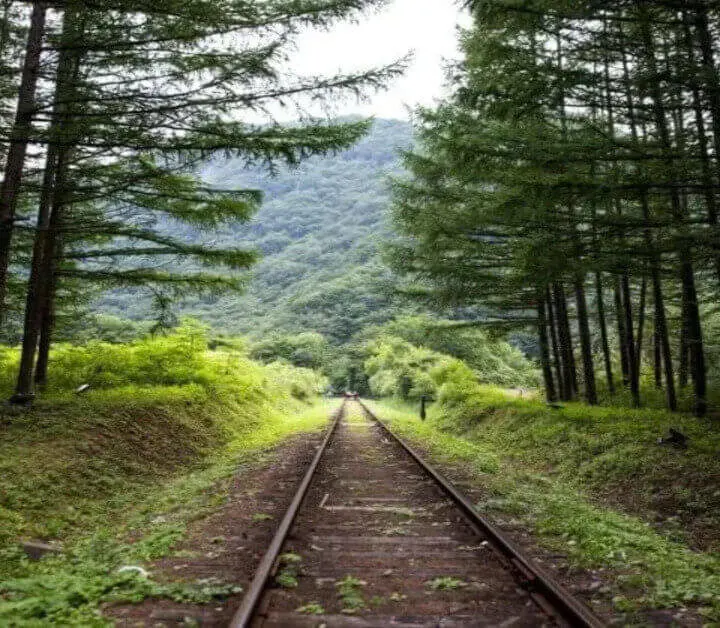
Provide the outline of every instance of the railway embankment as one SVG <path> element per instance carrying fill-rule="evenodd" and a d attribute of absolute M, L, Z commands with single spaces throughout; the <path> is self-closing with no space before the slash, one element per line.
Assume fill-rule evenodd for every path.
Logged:
<path fill-rule="evenodd" d="M 284 365 L 263 366 L 248 359 L 241 350 L 209 351 L 201 330 L 186 326 L 175 333 L 121 345 L 98 343 L 77 347 L 58 347 L 53 362 L 53 384 L 31 408 L 0 407 L 0 625 L 103 625 L 109 621 L 100 616 L 100 607 L 109 602 L 138 601 L 150 596 L 208 602 L 233 595 L 237 579 L 189 577 L 172 582 L 158 578 L 149 563 L 172 554 L 179 541 L 187 536 L 192 522 L 215 511 L 266 468 L 293 434 L 317 433 L 327 421 L 326 405 L 316 402 L 314 374 Z M 2 375 L 12 381 L 12 355 Z M 80 384 L 91 384 L 84 392 L 74 392 Z M 4 378 L 0 376 L 0 392 L 6 394 Z"/>
<path fill-rule="evenodd" d="M 488 388 L 485 396 L 475 396 L 473 411 L 438 403 L 429 409 L 427 421 L 419 420 L 417 408 L 391 402 L 370 404 L 398 433 L 407 438 L 474 497 L 478 510 L 488 515 L 517 542 L 562 577 L 569 588 L 589 597 L 596 608 L 611 607 L 620 622 L 654 624 L 697 625 L 720 618 L 720 563 L 716 522 L 718 517 L 720 464 L 718 457 L 720 435 L 711 423 L 683 415 L 609 407 L 593 409 L 573 404 L 552 408 L 541 402 Z M 688 437 L 686 447 L 660 441 L 672 427 Z M 576 581 L 580 572 L 589 577 L 583 584 Z"/>

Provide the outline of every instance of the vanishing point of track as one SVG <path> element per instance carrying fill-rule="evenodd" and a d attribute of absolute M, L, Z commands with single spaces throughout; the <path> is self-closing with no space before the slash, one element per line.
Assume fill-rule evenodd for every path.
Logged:
<path fill-rule="evenodd" d="M 502 533 L 476 511 L 471 502 L 359 401 L 363 417 L 355 421 L 346 420 L 347 399 L 337 412 L 284 517 L 230 626 L 234 628 L 327 627 L 464 628 L 486 626 L 547 626 L 560 625 L 596 627 L 605 625 L 587 607 L 527 558 Z M 302 574 L 295 588 L 271 587 L 283 553 L 302 557 Z"/>

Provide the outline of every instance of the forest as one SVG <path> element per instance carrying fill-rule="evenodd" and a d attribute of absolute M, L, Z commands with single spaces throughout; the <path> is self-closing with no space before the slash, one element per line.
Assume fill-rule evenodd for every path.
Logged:
<path fill-rule="evenodd" d="M 229 625 L 300 481 L 313 455 L 344 456 L 332 477 L 342 490 L 308 489 L 322 517 L 352 511 L 344 525 L 370 537 L 367 557 L 357 548 L 332 564 L 342 525 L 300 550 L 303 534 L 290 535 L 275 561 L 271 597 L 298 607 L 277 625 L 347 625 L 346 621 L 425 620 L 423 599 L 457 622 L 490 617 L 485 584 L 446 565 L 406 592 L 394 579 L 406 556 L 377 548 L 437 542 L 440 506 L 405 504 L 409 472 L 389 481 L 396 469 L 387 434 L 398 435 L 466 492 L 473 510 L 486 517 L 600 622 L 577 625 L 716 625 L 720 620 L 720 431 L 720 195 L 720 4 L 714 1 L 471 0 L 445 3 L 458 18 L 456 58 L 445 59 L 445 90 L 399 119 L 346 113 L 337 103 L 371 103 L 412 71 L 415 55 L 329 74 L 297 71 L 293 61 L 301 36 L 370 23 L 401 0 L 109 0 L 2 0 L 0 12 L 0 626 Z M 389 482 L 388 492 L 352 497 L 352 464 Z M 456 552 L 482 552 L 483 544 L 463 540 Z M 373 416 L 387 431 L 371 444 Z M 511 608 L 508 621 L 534 623 Z M 318 576 L 331 563 L 332 579 Z"/>
<path fill-rule="evenodd" d="M 599 385 L 613 394 L 618 379 L 629 390 L 633 406 L 641 406 L 646 363 L 650 361 L 652 386 L 664 392 L 667 408 L 676 411 L 687 387 L 692 387 L 692 411 L 703 417 L 709 408 L 708 374 L 715 362 L 714 304 L 717 292 L 716 187 L 720 104 L 712 7 L 703 1 L 686 7 L 664 2 L 612 3 L 599 8 L 592 3 L 529 3 L 521 10 L 511 3 L 478 3 L 478 24 L 462 41 L 466 56 L 459 68 L 455 96 L 436 110 L 420 112 L 420 150 L 408 155 L 405 163 L 415 177 L 398 183 L 394 216 L 411 239 L 397 248 L 397 265 L 444 299 L 493 306 L 500 326 L 535 319 L 547 400 L 570 400 L 581 394 L 589 404 L 599 403 Z M 433 219 L 442 211 L 442 224 Z"/>

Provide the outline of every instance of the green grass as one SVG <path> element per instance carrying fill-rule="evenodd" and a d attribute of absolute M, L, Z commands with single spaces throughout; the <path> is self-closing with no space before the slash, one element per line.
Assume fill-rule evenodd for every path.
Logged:
<path fill-rule="evenodd" d="M 716 529 L 720 516 L 720 493 L 717 480 L 720 476 L 720 427 L 709 420 L 699 420 L 687 414 L 675 414 L 659 410 L 601 407 L 591 408 L 579 403 L 563 404 L 563 408 L 551 410 L 541 401 L 514 398 L 497 389 L 478 387 L 470 420 L 457 420 L 458 415 L 439 405 L 430 411 L 430 421 L 443 429 L 470 439 L 490 441 L 496 450 L 536 470 L 548 472 L 566 481 L 577 483 L 597 497 L 623 503 L 630 511 L 642 513 L 650 520 L 662 521 L 665 530 L 681 536 L 686 529 L 692 544 L 703 549 L 720 551 L 719 536 L 708 533 Z M 678 429 L 690 438 L 688 451 L 657 445 L 657 439 L 667 435 L 670 428 Z"/>
<path fill-rule="evenodd" d="M 27 626 L 64 625 L 106 625 L 97 608 L 104 602 L 137 602 L 150 595 L 205 603 L 233 592 L 234 583 L 185 582 L 171 585 L 137 570 L 118 571 L 124 566 L 139 566 L 172 552 L 190 522 L 224 503 L 234 474 L 251 472 L 271 456 L 271 450 L 290 434 L 319 430 L 326 424 L 331 404 L 312 402 L 319 380 L 314 374 L 282 365 L 262 366 L 247 359 L 242 352 L 209 352 L 197 327 L 170 336 L 117 346 L 60 347 L 52 364 L 63 370 L 31 409 L 4 408 L 0 413 L 0 625 Z M 37 539 L 58 544 L 62 553 L 36 562 L 28 561 L 19 546 L 22 539 Z M 90 392 L 79 396 L 69 391 L 95 373 Z M 6 349 L 3 355 L 11 370 L 15 355 Z"/>
<path fill-rule="evenodd" d="M 99 605 L 104 602 L 137 602 L 150 595 L 190 601 L 208 602 L 233 592 L 233 583 L 209 584 L 197 581 L 171 585 L 132 573 L 119 573 L 118 569 L 125 565 L 139 565 L 168 554 L 183 535 L 189 522 L 210 512 L 225 501 L 231 478 L 237 473 L 249 473 L 266 459 L 270 450 L 290 434 L 321 429 L 326 423 L 329 410 L 328 404 L 319 404 L 291 416 L 265 415 L 262 427 L 255 426 L 245 439 L 240 436 L 189 469 L 178 469 L 175 474 L 155 478 L 160 484 L 144 483 L 140 488 L 130 479 L 115 478 L 112 492 L 107 500 L 86 498 L 73 507 L 72 525 L 63 517 L 63 551 L 61 555 L 36 562 L 27 561 L 14 539 L 6 543 L 0 557 L 0 625 L 37 626 L 52 625 L 106 625 L 107 621 L 98 615 Z"/>
<path fill-rule="evenodd" d="M 458 465 L 471 472 L 488 493 L 479 508 L 497 518 L 521 520 L 535 532 L 540 542 L 554 551 L 566 553 L 573 564 L 587 568 L 616 570 L 611 585 L 614 606 L 620 613 L 652 608 L 681 608 L 687 605 L 699 606 L 710 621 L 720 621 L 720 554 L 690 550 L 683 537 L 656 530 L 638 516 L 625 514 L 603 504 L 596 493 L 633 478 L 640 492 L 666 482 L 682 483 L 684 476 L 718 468 L 711 454 L 719 440 L 717 432 L 708 432 L 707 426 L 690 417 L 620 409 L 592 409 L 574 404 L 553 412 L 538 402 L 517 399 L 497 389 L 488 389 L 485 404 L 479 391 L 475 403 L 482 409 L 475 421 L 463 427 L 436 405 L 426 422 L 419 421 L 416 410 L 392 403 L 374 404 L 375 409 L 396 431 L 421 446 L 441 464 Z M 685 454 L 657 446 L 654 439 L 671 425 L 681 427 L 692 439 L 691 451 Z"/>

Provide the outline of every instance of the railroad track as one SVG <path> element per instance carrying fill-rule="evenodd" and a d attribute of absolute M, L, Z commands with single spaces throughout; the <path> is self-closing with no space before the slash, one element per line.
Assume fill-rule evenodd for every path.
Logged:
<path fill-rule="evenodd" d="M 360 402 L 344 401 L 336 414 L 285 515 L 230 626 L 234 628 L 327 627 L 465 628 L 484 626 L 572 626 L 597 627 L 605 625 L 590 610 L 526 557 L 488 521 L 478 514 L 469 500 Z"/>

